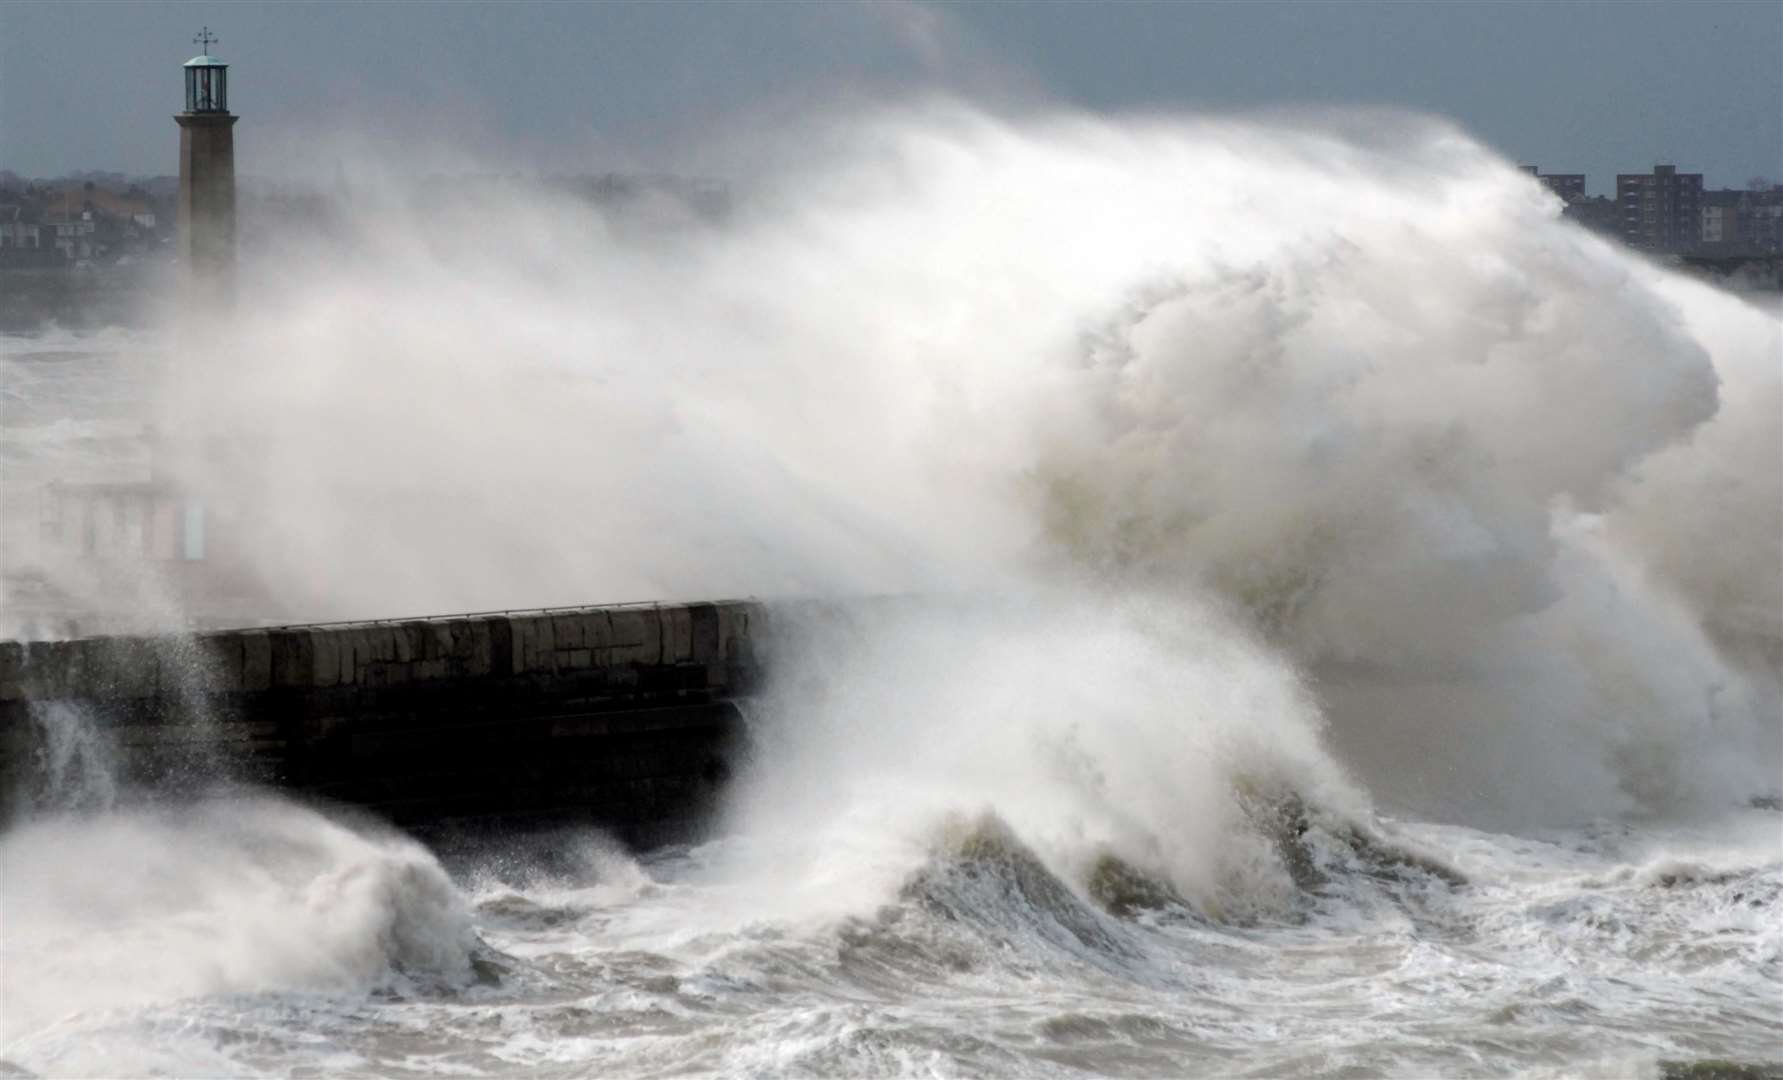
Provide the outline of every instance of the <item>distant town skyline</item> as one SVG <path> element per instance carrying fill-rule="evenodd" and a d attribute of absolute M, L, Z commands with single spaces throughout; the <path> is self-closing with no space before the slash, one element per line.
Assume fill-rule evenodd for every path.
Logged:
<path fill-rule="evenodd" d="M 8 3 L 0 6 L 0 167 L 31 177 L 94 169 L 155 176 L 174 172 L 180 67 L 201 24 L 221 35 L 215 51 L 235 65 L 231 104 L 242 116 L 241 171 L 270 175 L 323 166 L 307 154 L 320 135 L 346 131 L 367 145 L 413 144 L 436 169 L 455 152 L 540 169 L 678 169 L 697 161 L 701 141 L 752 117 L 831 98 L 871 100 L 936 88 L 1007 107 L 1049 103 L 1099 110 L 1237 110 L 1284 105 L 1394 105 L 1448 116 L 1512 159 L 1552 172 L 1585 173 L 1592 194 L 1614 194 L 1616 176 L 1665 163 L 1705 175 L 1709 187 L 1735 187 L 1783 172 L 1783 3 L 1122 4 L 508 4 Z"/>

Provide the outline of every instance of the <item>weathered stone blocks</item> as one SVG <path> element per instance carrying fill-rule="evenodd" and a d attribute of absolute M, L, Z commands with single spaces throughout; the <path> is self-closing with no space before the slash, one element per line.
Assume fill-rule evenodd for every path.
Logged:
<path fill-rule="evenodd" d="M 166 756 L 192 743 L 223 746 L 247 776 L 373 807 L 401 821 L 439 816 L 574 811 L 639 825 L 687 813 L 716 782 L 711 768 L 741 724 L 726 698 L 738 692 L 754 659 L 751 635 L 761 629 L 754 604 L 731 603 L 595 608 L 404 622 L 241 630 L 177 639 L 123 638 L 44 643 L 0 642 L 0 779 L 37 753 L 25 702 L 41 698 L 83 699 L 118 725 L 135 753 Z"/>
<path fill-rule="evenodd" d="M 555 617 L 541 615 L 511 616 L 513 667 L 516 673 L 549 673 L 555 671 L 558 665 L 557 626 Z"/>
<path fill-rule="evenodd" d="M 448 674 L 455 677 L 483 677 L 489 675 L 492 669 L 492 633 L 490 620 L 480 619 L 463 623 L 454 628 L 449 653 Z"/>
<path fill-rule="evenodd" d="M 211 692 L 233 693 L 243 690 L 243 644 L 240 636 L 233 633 L 200 635 L 194 650 L 196 671 L 194 679 L 195 688 Z"/>
<path fill-rule="evenodd" d="M 336 631 L 324 629 L 310 631 L 313 668 L 313 686 L 321 688 L 333 687 L 339 682 L 340 666 L 339 648 L 341 635 Z"/>
<path fill-rule="evenodd" d="M 661 663 L 682 663 L 693 660 L 692 630 L 693 622 L 690 610 L 684 606 L 659 609 L 662 630 Z"/>
<path fill-rule="evenodd" d="M 311 631 L 302 629 L 269 631 L 268 635 L 271 663 L 271 686 L 279 688 L 300 688 L 312 685 L 314 677 L 314 639 Z"/>
<path fill-rule="evenodd" d="M 513 646 L 513 629 L 512 622 L 507 616 L 495 616 L 485 620 L 489 633 L 489 658 L 491 675 L 505 678 L 515 673 Z"/>
<path fill-rule="evenodd" d="M 22 643 L 11 641 L 0 642 L 0 701 L 12 701 L 21 700 L 24 696 L 22 677 L 25 660 L 25 650 Z"/>
<path fill-rule="evenodd" d="M 564 614 L 550 618 L 554 639 L 554 648 L 559 651 L 583 649 L 587 647 L 585 624 L 579 614 Z"/>
<path fill-rule="evenodd" d="M 369 645 L 359 628 L 343 628 L 337 632 L 339 672 L 337 685 L 346 686 L 356 685 L 362 680 L 364 668 L 369 662 Z"/>
<path fill-rule="evenodd" d="M 750 656 L 749 648 L 752 605 L 737 603 L 716 604 L 718 620 L 721 659 L 730 662 L 745 660 Z"/>
<path fill-rule="evenodd" d="M 613 632 L 609 612 L 597 609 L 586 612 L 578 617 L 583 627 L 583 644 L 597 654 L 613 645 Z"/>
<path fill-rule="evenodd" d="M 404 622 L 210 632 L 190 638 L 106 638 L 34 643 L 0 642 L 0 703 L 57 698 L 147 702 L 167 698 L 179 710 L 201 705 L 191 695 L 241 697 L 274 694 L 349 691 L 362 701 L 370 694 L 452 684 L 456 681 L 529 677 L 533 693 L 550 692 L 541 676 L 575 676 L 580 696 L 603 684 L 629 694 L 722 689 L 736 663 L 751 661 L 752 603 L 718 604 L 627 606 Z"/>
<path fill-rule="evenodd" d="M 656 608 L 613 609 L 610 616 L 613 637 L 610 658 L 610 664 L 647 666 L 663 663 L 662 635 L 660 613 Z"/>
<path fill-rule="evenodd" d="M 272 656 L 270 640 L 266 631 L 252 630 L 240 633 L 243 653 L 241 690 L 245 693 L 270 689 L 272 672 Z"/>
<path fill-rule="evenodd" d="M 695 663 L 709 665 L 721 663 L 723 659 L 721 644 L 719 610 L 714 604 L 693 604 L 686 608 L 689 620 L 690 658 Z"/>
<path fill-rule="evenodd" d="M 156 696 L 160 688 L 160 665 L 155 643 L 150 639 L 121 637 L 92 639 L 87 645 L 92 662 L 92 681 L 101 695 L 117 699 L 134 700 Z"/>
<path fill-rule="evenodd" d="M 25 664 L 21 676 L 21 683 L 27 697 L 51 697 L 60 696 L 66 692 L 67 661 L 65 655 L 66 642 L 30 642 L 25 645 Z"/>

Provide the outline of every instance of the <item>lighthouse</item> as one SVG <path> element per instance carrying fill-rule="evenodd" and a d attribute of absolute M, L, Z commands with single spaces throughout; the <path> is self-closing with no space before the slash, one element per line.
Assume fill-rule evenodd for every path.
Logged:
<path fill-rule="evenodd" d="M 206 26 L 194 40 L 203 51 L 184 64 L 185 108 L 175 118 L 180 130 L 180 165 L 178 249 L 188 315 L 197 315 L 206 308 L 228 304 L 232 297 L 235 260 L 236 198 L 232 128 L 238 117 L 228 111 L 227 64 L 209 51 L 216 39 Z"/>

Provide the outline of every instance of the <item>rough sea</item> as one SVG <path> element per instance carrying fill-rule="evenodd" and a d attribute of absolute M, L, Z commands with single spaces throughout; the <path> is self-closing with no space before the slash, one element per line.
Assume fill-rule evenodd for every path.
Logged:
<path fill-rule="evenodd" d="M 1459 130 L 1403 114 L 1244 118 L 994 117 L 956 103 L 889 108 L 739 158 L 752 183 L 729 220 L 628 232 L 542 194 L 461 212 L 511 223 L 514 245 L 494 252 L 392 192 L 361 193 L 355 258 L 298 235 L 245 259 L 242 313 L 191 345 L 160 329 L 42 330 L 0 339 L 6 567 L 80 584 L 82 570 L 38 547 L 32 490 L 51 479 L 133 478 L 146 426 L 230 450 L 184 463 L 257 557 L 270 611 L 316 619 L 648 598 L 830 597 L 824 613 L 778 623 L 769 683 L 745 707 L 751 747 L 709 832 L 676 847 L 630 852 L 594 829 L 486 833 L 428 847 L 365 814 L 208 778 L 179 792 L 133 790 L 102 729 L 69 707 L 39 708 L 52 784 L 0 834 L 0 1076 L 732 1076 L 1783 1077 L 1783 310 L 1688 279 L 1561 220 L 1553 197 Z M 178 626 L 149 573 L 125 606 Z"/>

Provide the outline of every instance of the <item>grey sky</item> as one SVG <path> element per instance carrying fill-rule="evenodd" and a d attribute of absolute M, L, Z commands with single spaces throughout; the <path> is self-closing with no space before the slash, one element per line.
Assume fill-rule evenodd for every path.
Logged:
<path fill-rule="evenodd" d="M 793 4 L 41 3 L 0 0 L 0 166 L 33 176 L 95 167 L 143 174 L 174 172 L 180 63 L 196 51 L 189 38 L 205 22 L 223 37 L 216 51 L 230 61 L 242 171 L 277 172 L 302 164 L 317 135 L 347 128 L 383 143 L 459 144 L 477 153 L 549 168 L 674 168 L 703 133 L 734 119 L 845 94 L 878 96 L 933 84 L 993 99 L 1048 99 L 1096 108 L 1228 108 L 1298 102 L 1396 104 L 1449 115 L 1511 156 L 1556 171 L 1586 171 L 1593 193 L 1609 189 L 1615 172 L 1641 170 L 1661 159 L 1704 172 L 1714 187 L 1783 173 L 1783 3 L 1273 3 L 825 5 Z"/>

